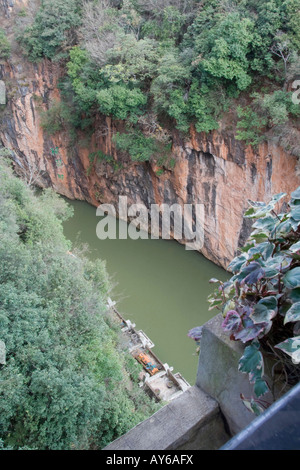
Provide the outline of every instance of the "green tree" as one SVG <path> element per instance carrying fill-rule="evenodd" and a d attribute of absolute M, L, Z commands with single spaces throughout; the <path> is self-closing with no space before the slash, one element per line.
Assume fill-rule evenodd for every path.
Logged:
<path fill-rule="evenodd" d="M 18 37 L 18 39 L 24 47 L 31 61 L 36 61 L 42 57 L 46 57 L 52 59 L 62 57 L 65 53 L 66 49 L 73 45 L 77 42 L 77 29 L 81 23 L 80 8 L 80 2 L 77 0 L 66 0 L 62 2 L 59 0 L 42 0 L 41 6 L 35 17 L 33 24 L 25 29 Z"/>
<path fill-rule="evenodd" d="M 130 156 L 133 161 L 148 161 L 152 158 L 161 155 L 167 156 L 169 154 L 171 147 L 171 143 L 161 142 L 152 136 L 146 136 L 140 131 L 136 129 L 131 129 L 126 133 L 116 133 L 113 140 L 119 150 L 128 152 Z"/>
<path fill-rule="evenodd" d="M 124 120 L 128 119 L 132 122 L 136 122 L 139 115 L 143 114 L 143 110 L 147 101 L 147 97 L 137 88 L 128 89 L 125 85 L 114 85 L 104 89 L 97 91 L 97 99 L 100 112 L 106 115 L 111 115 L 117 119 Z"/>
<path fill-rule="evenodd" d="M 162 112 L 167 114 L 178 121 L 180 127 L 184 127 L 185 121 L 183 115 L 187 112 L 185 93 L 186 93 L 185 84 L 189 81 L 190 75 L 190 69 L 181 63 L 178 51 L 173 48 L 166 53 L 164 54 L 159 63 L 157 71 L 157 76 L 152 82 L 150 90 L 151 95 L 153 96 L 154 108 L 157 113 Z"/>
<path fill-rule="evenodd" d="M 234 81 L 239 90 L 244 90 L 249 86 L 252 80 L 249 71 L 250 63 L 249 65 L 248 55 L 253 37 L 254 22 L 248 18 L 241 18 L 239 12 L 229 13 L 225 17 L 220 16 L 219 20 L 211 30 L 203 32 L 195 41 L 195 48 L 198 54 L 197 68 L 206 72 L 217 78 Z"/>
<path fill-rule="evenodd" d="M 79 255 L 70 256 L 71 244 L 64 237 L 61 222 L 72 214 L 65 202 L 48 189 L 37 197 L 19 178 L 14 176 L 2 158 L 0 164 L 0 323 L 1 339 L 6 345 L 6 364 L 0 365 L 0 436 L 6 448 L 30 448 L 59 450 L 100 448 L 158 409 L 134 383 L 128 388 L 127 352 L 121 348 L 119 330 L 108 314 L 106 304 L 110 283 L 103 261 L 93 263 Z"/>
<path fill-rule="evenodd" d="M 293 103 L 292 98 L 292 93 L 281 90 L 277 90 L 266 94 L 254 93 L 250 96 L 254 99 L 251 104 L 243 108 L 240 105 L 237 109 L 238 118 L 239 118 L 237 126 L 238 128 L 236 136 L 238 140 L 243 140 L 248 144 L 256 146 L 263 140 L 267 139 L 267 132 L 272 128 L 276 129 L 276 135 L 280 137 L 280 128 L 284 129 L 284 125 L 288 123 L 292 123 L 300 114 L 299 106 Z"/>
<path fill-rule="evenodd" d="M 108 64 L 103 69 L 104 74 L 110 82 L 115 83 L 121 82 L 126 83 L 130 82 L 141 85 L 151 81 L 156 74 L 156 72 L 160 55 L 158 44 L 155 40 L 148 38 L 138 40 L 131 34 L 124 34 L 120 36 L 118 45 L 110 49 L 107 55 Z"/>

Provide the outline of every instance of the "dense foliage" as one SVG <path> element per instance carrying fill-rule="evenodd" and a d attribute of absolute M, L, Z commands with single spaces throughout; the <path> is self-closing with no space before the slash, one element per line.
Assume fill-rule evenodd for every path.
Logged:
<path fill-rule="evenodd" d="M 93 263 L 80 256 L 70 255 L 70 243 L 63 237 L 62 222 L 72 214 L 68 205 L 51 191 L 47 189 L 38 196 L 19 179 L 14 176 L 2 156 L 0 163 L 0 338 L 6 345 L 6 363 L 0 366 L 0 442 L 7 448 L 60 449 L 94 449 L 101 448 L 156 411 L 157 407 L 139 388 L 136 381 L 140 368 L 121 346 L 119 331 L 106 311 L 106 304 L 109 282 L 104 263 L 100 260 Z"/>
<path fill-rule="evenodd" d="M 23 34 L 19 37 L 23 43 L 31 60 L 35 61 L 42 57 L 46 57 L 53 59 L 57 56 L 59 58 L 63 56 L 66 49 L 77 42 L 77 36 L 76 29 L 81 24 L 79 5 L 78 0 L 64 0 L 63 2 L 59 0 L 42 0 L 41 6 L 36 15 L 33 24 L 27 27 Z"/>
<path fill-rule="evenodd" d="M 292 193 L 287 212 L 276 212 L 280 200 L 286 195 L 281 193 L 273 197 L 269 203 L 251 202 L 251 206 L 245 214 L 247 218 L 256 219 L 251 236 L 239 255 L 228 265 L 234 276 L 227 282 L 223 283 L 215 279 L 211 280 L 221 285 L 210 298 L 211 308 L 220 308 L 224 316 L 223 329 L 229 333 L 232 340 L 240 341 L 246 345 L 244 352 L 239 364 L 239 370 L 249 375 L 250 382 L 254 384 L 254 392 L 257 398 L 266 394 L 274 385 L 277 373 L 291 385 L 300 381 L 300 209 L 300 187 Z M 264 377 L 264 360 L 269 357 L 273 359 L 272 377 Z M 256 398 L 246 404 L 255 412 L 260 412 L 261 404 Z"/>
<path fill-rule="evenodd" d="M 256 145 L 267 135 L 270 139 L 270 130 L 279 139 L 282 133 L 281 144 L 298 155 L 298 148 L 286 139 L 286 125 L 293 126 L 293 121 L 299 117 L 299 106 L 293 106 L 287 85 L 299 71 L 300 25 L 300 0 L 201 0 L 122 0 L 106 0 L 90 1 L 70 0 L 66 2 L 43 0 L 32 25 L 26 28 L 19 38 L 32 61 L 44 56 L 53 60 L 66 56 L 67 76 L 62 84 L 62 88 L 71 92 L 74 108 L 89 115 L 99 112 L 119 120 L 125 120 L 131 127 L 130 132 L 138 130 L 150 134 L 149 126 L 144 126 L 145 121 L 153 120 L 160 125 L 171 124 L 182 132 L 187 132 L 192 123 L 199 132 L 208 132 L 219 127 L 219 122 L 224 112 L 230 112 L 231 123 L 239 121 L 237 137 L 249 144 Z M 238 116 L 233 111 L 238 101 L 240 107 Z"/>
<path fill-rule="evenodd" d="M 10 43 L 7 38 L 5 33 L 3 29 L 0 28 L 0 60 L 3 59 L 8 59 L 10 55 L 11 48 Z"/>

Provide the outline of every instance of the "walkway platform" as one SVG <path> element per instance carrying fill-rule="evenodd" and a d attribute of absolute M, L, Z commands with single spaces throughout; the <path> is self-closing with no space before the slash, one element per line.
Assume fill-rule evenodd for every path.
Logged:
<path fill-rule="evenodd" d="M 167 363 L 163 363 L 155 354 L 152 350 L 154 344 L 146 334 L 141 330 L 136 330 L 136 325 L 129 320 L 125 320 L 123 316 L 118 311 L 115 306 L 115 302 L 108 298 L 108 307 L 116 319 L 119 324 L 131 355 L 143 366 L 143 370 L 140 376 L 140 381 L 139 386 L 144 389 L 147 393 L 158 401 L 169 402 L 176 398 L 191 387 L 191 386 L 179 372 L 173 374 L 173 367 L 170 367 Z"/>

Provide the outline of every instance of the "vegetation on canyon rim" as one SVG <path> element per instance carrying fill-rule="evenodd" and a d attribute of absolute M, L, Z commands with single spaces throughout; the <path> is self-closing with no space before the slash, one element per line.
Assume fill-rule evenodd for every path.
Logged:
<path fill-rule="evenodd" d="M 70 242 L 63 237 L 62 222 L 73 213 L 69 206 L 58 196 L 50 190 L 45 190 L 38 196 L 19 178 L 14 176 L 9 165 L 1 154 L 0 163 L 0 315 L 1 337 L 6 347 L 6 364 L 0 364 L 0 448 L 11 449 L 99 449 L 126 432 L 138 423 L 154 413 L 159 407 L 138 386 L 138 376 L 141 369 L 122 344 L 119 330 L 107 312 L 106 304 L 110 283 L 103 261 L 90 262 L 81 254 L 69 256 Z"/>
<path fill-rule="evenodd" d="M 70 113 L 62 112 L 62 122 L 69 126 L 68 117 L 72 120 L 72 126 L 79 127 L 99 113 L 126 122 L 128 135 L 141 132 L 146 136 L 143 152 L 136 152 L 136 144 L 129 145 L 127 136 L 119 138 L 119 147 L 131 155 L 133 160 L 146 160 L 165 151 L 163 144 L 169 145 L 171 133 L 167 130 L 175 128 L 184 135 L 193 123 L 198 132 L 208 132 L 218 128 L 221 120 L 227 114 L 227 124 L 235 128 L 236 138 L 255 146 L 265 139 L 272 139 L 296 156 L 300 156 L 296 133 L 296 122 L 300 114 L 300 107 L 293 104 L 288 86 L 299 71 L 300 27 L 300 0 L 201 0 L 103 0 L 95 1 L 73 0 L 43 0 L 32 21 L 23 16 L 18 18 L 18 38 L 30 60 L 37 61 L 44 57 L 60 62 L 65 67 L 66 73 L 60 85 L 64 101 L 63 106 L 72 109 Z"/>
<path fill-rule="evenodd" d="M 268 204 L 260 202 L 250 202 L 250 207 L 244 216 L 255 220 L 252 233 L 240 254 L 228 265 L 233 274 L 229 281 L 224 283 L 214 279 L 210 282 L 219 283 L 219 287 L 209 298 L 211 308 L 217 308 L 222 311 L 224 318 L 222 326 L 232 340 L 240 341 L 246 345 L 244 352 L 239 363 L 239 370 L 249 375 L 250 383 L 254 384 L 254 391 L 256 398 L 244 399 L 244 403 L 258 415 L 263 409 L 262 396 L 272 389 L 279 377 L 292 386 L 300 380 L 300 186 L 291 196 L 287 211 L 279 213 L 275 211 L 279 202 L 285 195 L 284 193 L 276 194 Z M 273 360 L 272 377 L 266 378 L 264 374 L 264 361 L 269 357 Z"/>

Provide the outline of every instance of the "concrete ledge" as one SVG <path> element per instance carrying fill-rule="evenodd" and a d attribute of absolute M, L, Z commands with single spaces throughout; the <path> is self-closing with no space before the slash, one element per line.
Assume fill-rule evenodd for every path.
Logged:
<path fill-rule="evenodd" d="M 240 397 L 241 392 L 247 398 L 254 395 L 253 388 L 249 382 L 247 375 L 238 371 L 238 366 L 239 360 L 243 353 L 244 348 L 241 342 L 232 341 L 222 328 L 223 316 L 219 314 L 206 323 L 203 327 L 200 349 L 199 362 L 196 385 L 217 401 L 233 435 L 239 432 L 249 424 L 256 416 L 247 410 Z"/>
<path fill-rule="evenodd" d="M 148 419 L 144 421 L 131 430 L 126 434 L 113 442 L 102 450 L 197 450 L 212 450 L 217 449 L 223 445 L 230 438 L 225 431 L 223 420 L 217 402 L 201 390 L 196 386 L 190 388 L 173 401 L 166 405 Z"/>

